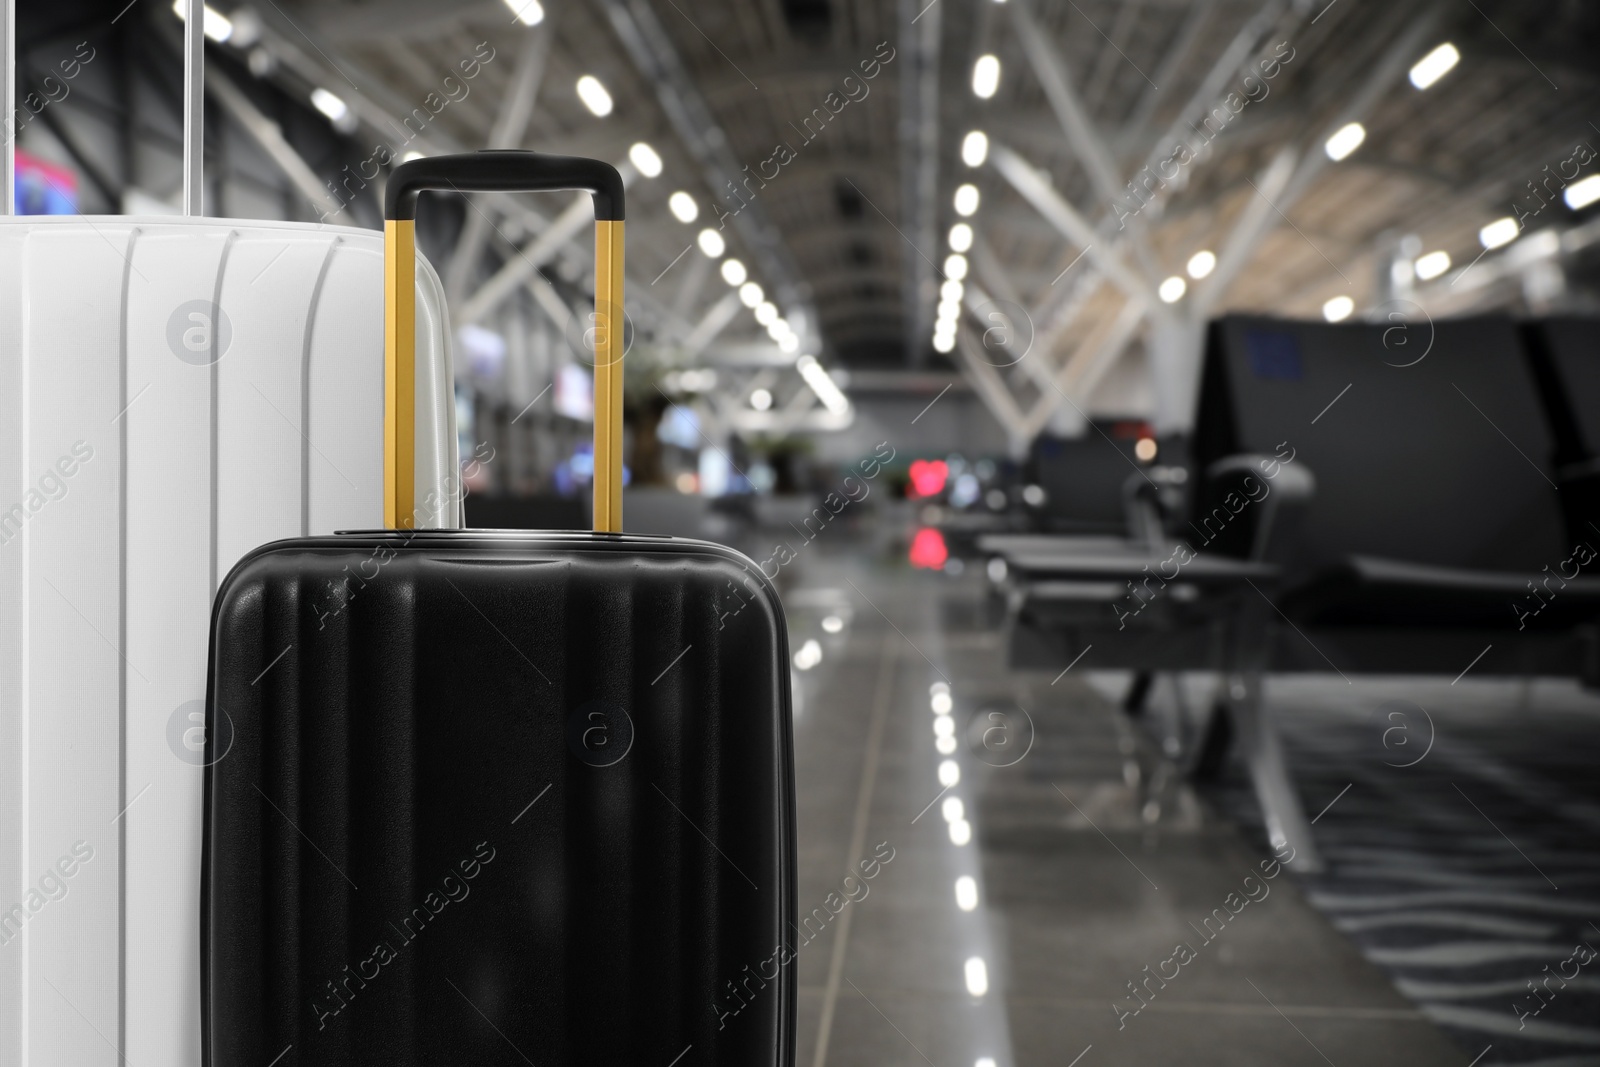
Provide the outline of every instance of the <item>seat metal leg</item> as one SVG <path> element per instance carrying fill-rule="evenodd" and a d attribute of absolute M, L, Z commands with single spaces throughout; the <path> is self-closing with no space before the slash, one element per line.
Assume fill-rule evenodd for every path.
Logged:
<path fill-rule="evenodd" d="M 1286 844 L 1294 851 L 1285 865 L 1299 873 L 1314 873 L 1324 868 L 1313 839 L 1311 826 L 1293 786 L 1280 739 L 1263 704 L 1262 677 L 1257 671 L 1231 676 L 1228 681 L 1228 706 L 1266 823 L 1269 839 L 1275 850 Z"/>
<path fill-rule="evenodd" d="M 1131 717 L 1139 717 L 1144 711 L 1156 677 L 1154 671 L 1139 671 L 1134 674 L 1128 691 L 1123 700 L 1123 711 Z"/>

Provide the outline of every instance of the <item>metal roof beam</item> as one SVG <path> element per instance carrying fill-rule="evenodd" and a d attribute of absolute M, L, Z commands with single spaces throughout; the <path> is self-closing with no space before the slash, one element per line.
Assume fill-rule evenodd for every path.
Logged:
<path fill-rule="evenodd" d="M 695 86 L 668 35 L 647 0 L 599 0 L 621 44 L 644 80 L 654 88 L 658 101 L 681 144 L 700 167 L 707 189 L 718 198 L 743 170 L 729 147 L 729 138 Z M 731 220 L 758 272 L 774 290 L 780 306 L 807 306 L 808 297 L 799 271 L 759 199 L 753 199 L 721 219 Z"/>
<path fill-rule="evenodd" d="M 548 17 L 541 25 L 528 31 L 509 85 L 496 116 L 485 146 L 491 149 L 516 148 L 522 144 L 532 115 L 537 94 L 546 66 L 553 35 Z M 448 300 L 453 307 L 464 298 L 471 271 L 481 257 L 489 232 L 489 217 L 481 210 L 468 212 L 453 253 L 444 273 L 444 282 Z M 473 195 L 469 200 L 475 204 L 481 199 Z"/>

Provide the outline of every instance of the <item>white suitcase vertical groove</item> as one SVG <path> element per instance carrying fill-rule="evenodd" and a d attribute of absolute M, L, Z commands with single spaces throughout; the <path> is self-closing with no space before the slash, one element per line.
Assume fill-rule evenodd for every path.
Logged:
<path fill-rule="evenodd" d="M 340 243 L 340 238 L 336 237 L 328 243 L 321 260 L 306 315 L 303 335 L 301 369 L 301 426 L 302 430 L 300 490 L 301 494 L 300 536 L 308 536 L 311 531 L 311 484 L 310 475 L 311 453 L 310 431 L 311 393 L 311 370 L 312 346 L 317 316 L 333 255 Z"/>
<path fill-rule="evenodd" d="M 119 405 L 114 421 L 118 428 L 117 534 L 118 538 L 118 649 L 126 649 L 128 642 L 127 594 L 128 496 L 128 435 L 126 413 L 135 398 L 130 395 L 128 373 L 128 342 L 126 310 L 131 289 L 133 250 L 141 231 L 133 228 L 125 251 L 122 284 L 117 304 L 118 334 L 117 348 Z M 117 829 L 117 939 L 115 960 L 117 988 L 117 1048 L 127 1048 L 126 1001 L 127 972 L 122 964 L 126 958 L 127 906 L 126 823 L 122 818 L 128 802 L 127 777 L 127 664 L 125 656 L 119 655 L 117 700 L 118 734 L 117 774 L 119 811 L 114 818 Z"/>
<path fill-rule="evenodd" d="M 128 426 L 127 610 L 131 622 L 126 653 L 135 673 L 127 689 L 127 787 L 131 796 L 147 789 L 123 816 L 127 837 L 126 954 L 126 1056 L 130 1062 L 190 1065 L 196 1061 L 199 983 L 190 961 L 198 955 L 197 929 L 201 770 L 177 760 L 167 741 L 169 721 L 179 708 L 203 700 L 214 562 L 214 363 L 191 363 L 196 353 L 180 339 L 181 358 L 168 331 L 176 312 L 180 329 L 205 328 L 182 309 L 215 299 L 234 233 L 214 225 L 198 233 L 153 228 L 134 246 L 134 275 L 125 311 L 128 321 L 128 375 L 131 389 L 149 388 L 124 416 Z M 211 338 L 221 333 L 213 321 Z"/>
<path fill-rule="evenodd" d="M 120 954 L 120 832 L 114 821 L 124 792 L 120 776 L 125 678 L 121 583 L 122 434 L 115 421 L 123 398 L 120 293 L 126 290 L 136 236 L 132 227 L 119 226 L 48 241 L 25 237 L 20 251 L 20 433 L 16 434 L 22 486 L 27 514 L 10 548 L 21 549 L 20 825 L 20 879 L 7 886 L 0 907 L 9 910 L 18 899 L 28 911 L 18 944 L 4 946 L 20 954 L 19 1061 L 34 1057 L 88 1063 L 106 1062 L 108 1051 L 96 1031 L 116 1033 L 120 1016 L 119 972 L 102 964 Z M 50 873 L 80 840 L 91 861 Z M 97 290 L 120 295 L 115 301 L 93 300 Z M 65 303 L 71 316 L 49 313 Z M 46 484 L 46 468 L 59 475 Z"/>
<path fill-rule="evenodd" d="M 213 598 L 219 581 L 218 567 L 219 507 L 219 406 L 221 346 L 223 342 L 223 332 L 214 322 L 210 334 L 210 358 L 209 373 L 210 395 L 210 483 L 209 487 L 210 507 L 210 552 L 209 593 Z M 219 309 L 219 319 L 223 308 L 223 290 L 230 254 L 238 238 L 238 231 L 230 231 L 225 239 L 216 274 L 211 302 L 213 307 Z"/>
<path fill-rule="evenodd" d="M 219 387 L 215 435 L 218 442 L 216 514 L 217 518 L 217 575 L 225 575 L 243 554 L 266 541 L 303 535 L 309 528 L 307 473 L 314 458 L 306 420 L 309 386 L 306 374 L 319 294 L 336 237 L 310 236 L 290 241 L 243 238 L 234 243 L 216 302 L 231 323 L 232 346 L 214 368 Z"/>

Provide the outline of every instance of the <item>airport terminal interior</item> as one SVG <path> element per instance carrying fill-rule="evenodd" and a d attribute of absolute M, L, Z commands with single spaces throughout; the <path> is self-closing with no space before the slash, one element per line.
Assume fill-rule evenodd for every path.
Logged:
<path fill-rule="evenodd" d="M 1600 7 L 1580 0 L 51 0 L 6 3 L 8 201 L 0 255 L 0 1065 L 405 1063 L 983 1067 L 1600 1065 L 1600 143 Z M 560 686 L 584 663 L 633 687 L 568 717 L 558 788 L 566 866 L 527 869 L 573 897 L 562 921 L 624 924 L 549 971 L 544 905 L 489 911 L 522 832 L 555 834 L 539 781 L 489 790 L 508 755 L 484 726 L 478 760 L 420 724 L 411 761 L 505 812 L 471 889 L 392 963 L 363 946 L 287 992 L 283 955 L 254 967 L 244 946 L 280 913 L 239 911 L 252 886 L 359 917 L 384 868 L 317 774 L 373 783 L 362 725 L 320 728 L 274 685 L 377 690 L 432 655 L 477 695 L 515 674 L 536 715 L 557 654 L 537 626 L 566 625 Z M 513 566 L 458 565 L 413 660 L 354 661 L 391 616 L 410 541 L 293 595 L 248 562 L 270 540 L 411 527 L 624 532 L 555 592 L 512 606 Z M 516 149 L 601 161 L 602 178 L 512 186 L 480 178 Z M 410 1002 L 411 1044 L 350 1045 L 400 987 L 441 959 L 441 984 Z M 697 616 L 698 585 L 650 601 L 678 550 L 735 574 Z M 634 589 L 614 647 L 581 606 L 581 570 Z M 785 944 L 768 959 L 734 944 L 762 906 Z M 284 751 L 256 738 L 250 706 L 300 724 Z M 633 781 L 580 813 L 577 783 Z M 656 966 L 720 944 L 710 970 Z M 766 696 L 731 696 L 771 659 Z M 305 919 L 298 952 L 340 935 Z M 471 695 L 454 722 L 492 715 Z"/>

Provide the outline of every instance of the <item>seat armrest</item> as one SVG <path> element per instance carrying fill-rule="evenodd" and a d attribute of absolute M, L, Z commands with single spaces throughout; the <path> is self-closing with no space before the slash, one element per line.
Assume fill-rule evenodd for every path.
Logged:
<path fill-rule="evenodd" d="M 1218 550 L 1247 559 L 1284 564 L 1293 556 L 1306 507 L 1315 495 L 1316 480 L 1309 467 L 1272 456 L 1244 453 L 1225 457 L 1207 466 L 1199 495 L 1195 531 L 1209 541 L 1216 540 Z"/>
<path fill-rule="evenodd" d="M 1123 482 L 1122 493 L 1129 540 L 1154 550 L 1166 542 L 1173 517 L 1181 513 L 1184 492 L 1183 487 L 1188 480 L 1188 471 L 1180 466 L 1155 466 L 1132 473 Z"/>

